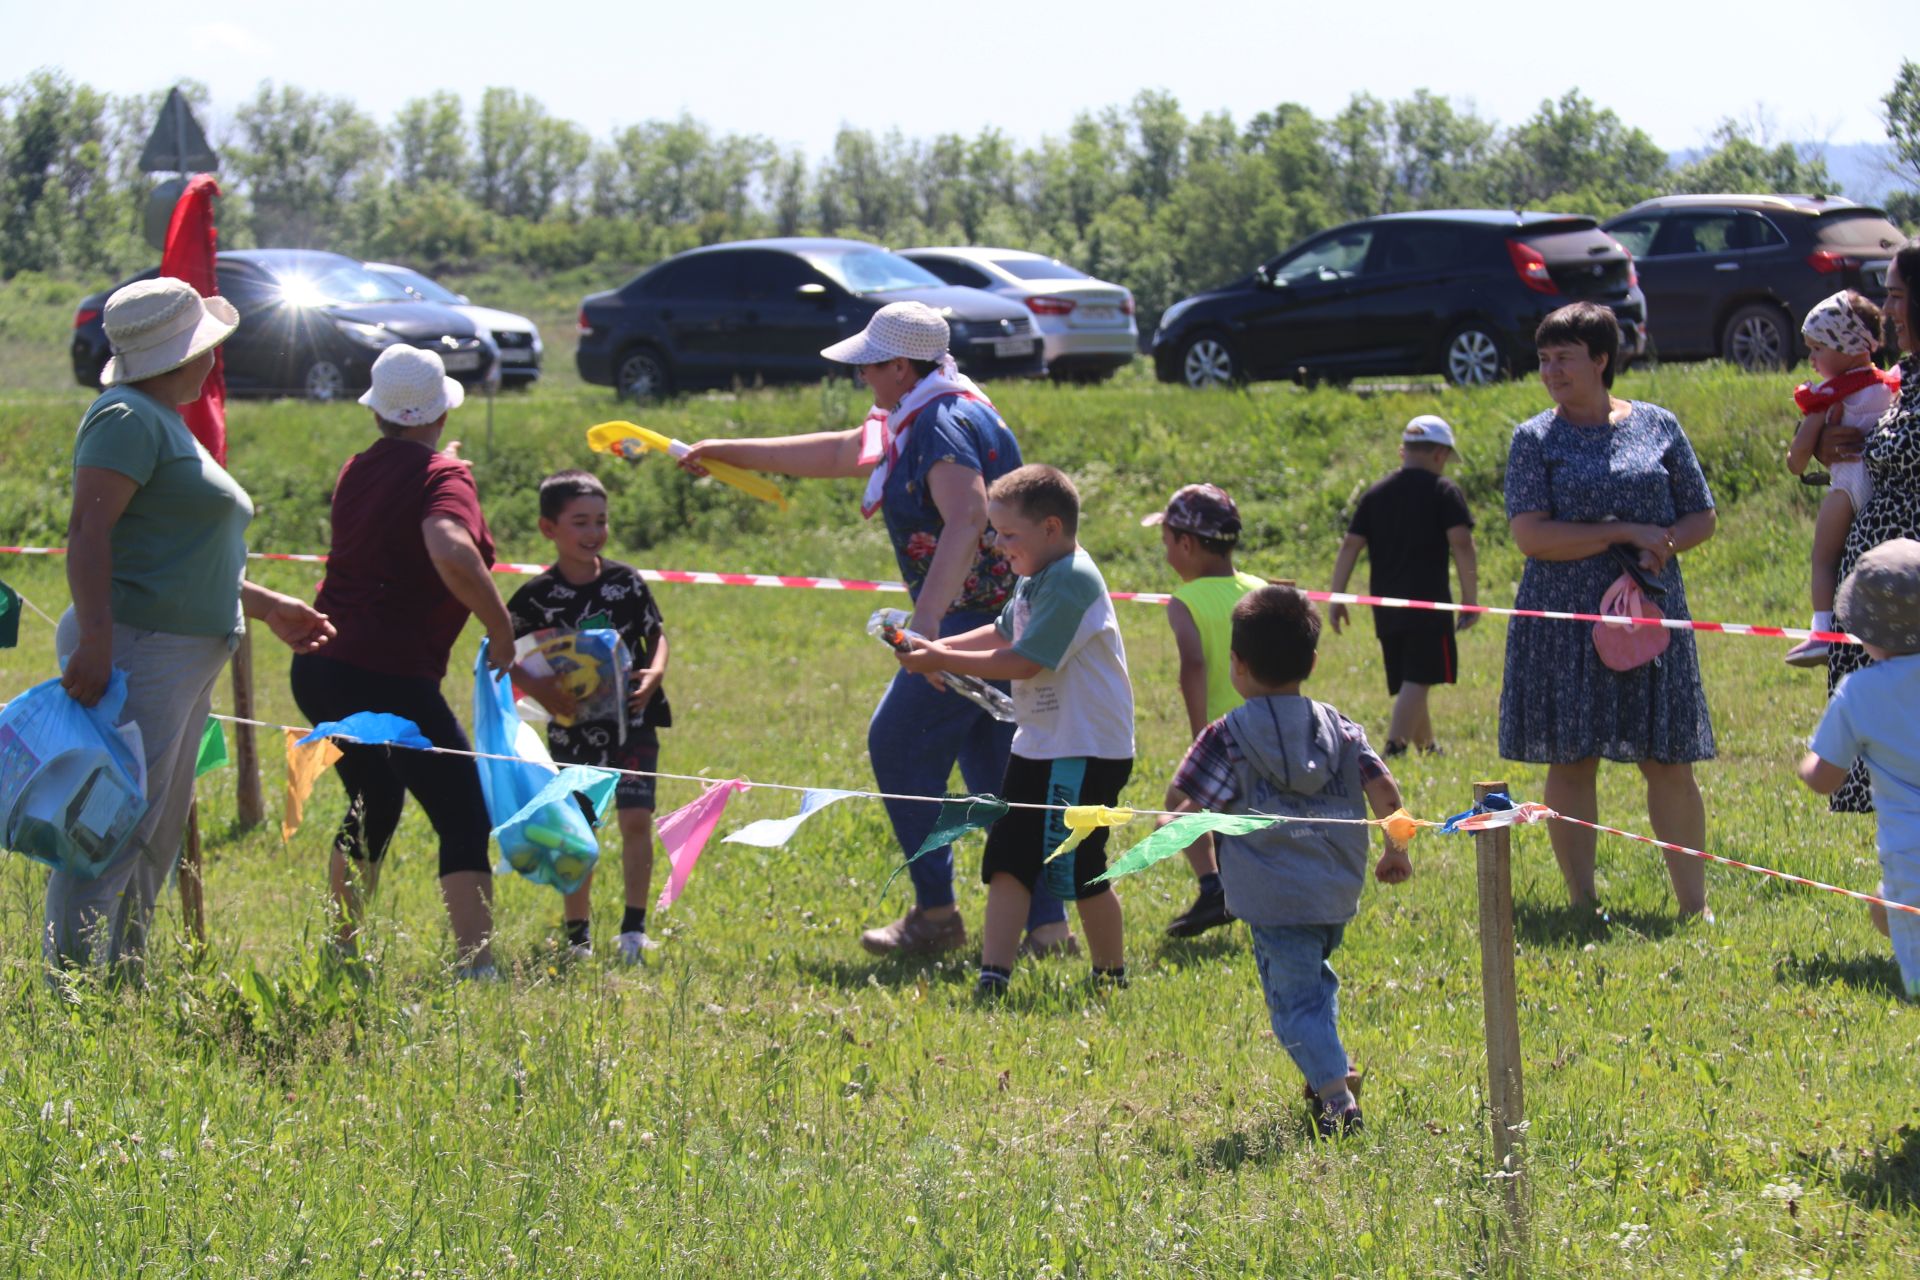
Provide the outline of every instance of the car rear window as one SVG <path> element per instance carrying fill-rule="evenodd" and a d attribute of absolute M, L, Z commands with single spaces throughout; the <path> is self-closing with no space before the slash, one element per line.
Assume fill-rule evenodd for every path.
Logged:
<path fill-rule="evenodd" d="M 992 260 L 995 266 L 1023 280 L 1076 280 L 1089 278 L 1085 273 L 1063 263 L 1048 259 L 1032 258 Z"/>
<path fill-rule="evenodd" d="M 1549 262 L 1582 261 L 1603 256 L 1593 251 L 1602 250 L 1609 254 L 1615 251 L 1615 243 L 1612 237 L 1587 218 L 1551 223 L 1526 228 L 1513 238 L 1536 249 Z"/>
<path fill-rule="evenodd" d="M 1821 246 L 1864 256 L 1888 256 L 1905 242 L 1907 238 L 1885 215 L 1876 210 L 1860 209 L 1834 212 L 1822 215 L 1815 224 L 1815 239 Z"/>

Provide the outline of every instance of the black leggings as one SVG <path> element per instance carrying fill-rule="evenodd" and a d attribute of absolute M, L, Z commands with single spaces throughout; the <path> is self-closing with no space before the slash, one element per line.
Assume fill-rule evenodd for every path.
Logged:
<path fill-rule="evenodd" d="M 406 749 L 339 743 L 343 754 L 335 768 L 348 795 L 348 809 L 333 847 L 351 859 L 379 862 L 397 829 L 406 793 L 411 792 L 426 814 L 439 838 L 439 875 L 466 871 L 489 872 L 488 847 L 491 827 L 474 759 Z M 383 674 L 317 655 L 297 655 L 291 662 L 291 687 L 296 704 L 311 723 L 340 719 L 359 711 L 396 714 L 412 721 L 435 746 L 470 751 L 467 735 L 433 681 Z"/>

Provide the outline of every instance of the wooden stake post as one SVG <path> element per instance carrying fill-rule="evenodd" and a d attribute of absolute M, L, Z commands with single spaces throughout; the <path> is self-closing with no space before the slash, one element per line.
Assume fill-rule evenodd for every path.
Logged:
<path fill-rule="evenodd" d="M 255 726 L 238 722 L 235 726 L 233 761 L 236 772 L 236 816 L 241 828 L 252 828 L 264 822 L 265 813 Z M 234 715 L 242 720 L 255 719 L 252 651 L 250 631 L 243 631 L 231 662 Z"/>
<path fill-rule="evenodd" d="M 1518 1023 L 1510 852 L 1510 828 L 1501 827 L 1475 832 L 1483 998 L 1488 1080 L 1488 1096 L 1493 1144 L 1506 1219 L 1501 1244 L 1517 1275 L 1524 1274 L 1528 1229 L 1524 1167 L 1525 1112 Z M 1475 783 L 1475 802 L 1480 805 L 1489 794 L 1508 790 L 1505 781 Z"/>
<path fill-rule="evenodd" d="M 206 941 L 204 903 L 202 846 L 197 801 L 190 804 L 177 875 L 182 904 L 184 925 L 190 944 L 196 951 L 204 948 Z"/>

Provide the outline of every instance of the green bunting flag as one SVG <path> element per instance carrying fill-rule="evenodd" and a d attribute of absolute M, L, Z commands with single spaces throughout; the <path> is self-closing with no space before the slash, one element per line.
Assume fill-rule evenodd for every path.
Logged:
<path fill-rule="evenodd" d="M 19 622 L 21 610 L 20 596 L 2 581 L 0 581 L 0 648 L 12 648 L 17 644 Z"/>
<path fill-rule="evenodd" d="M 1190 813 L 1181 815 L 1132 846 L 1096 880 L 1110 881 L 1142 870 L 1183 850 L 1202 835 L 1210 832 L 1231 835 L 1243 835 L 1273 825 L 1277 818 L 1213 813 Z"/>
<path fill-rule="evenodd" d="M 231 761 L 221 723 L 210 716 L 206 722 L 198 752 L 195 773 L 196 779 L 215 769 L 225 766 Z"/>
<path fill-rule="evenodd" d="M 891 873 L 880 892 L 883 898 L 896 877 L 913 861 L 932 850 L 948 844 L 966 832 L 990 826 L 1009 810 L 1005 800 L 991 796 L 949 796 L 942 801 L 934 826 L 915 853 Z"/>

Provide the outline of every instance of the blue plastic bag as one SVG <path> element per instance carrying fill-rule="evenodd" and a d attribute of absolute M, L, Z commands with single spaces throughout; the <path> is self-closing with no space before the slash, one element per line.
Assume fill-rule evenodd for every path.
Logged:
<path fill-rule="evenodd" d="M 493 834 L 503 856 L 497 872 L 513 872 L 567 894 L 579 888 L 599 858 L 599 843 L 593 827 L 574 798 L 576 789 L 588 795 L 598 821 L 612 801 L 613 786 L 587 783 L 554 794 L 548 786 L 561 776 L 538 733 L 516 716 L 510 679 L 495 674 L 487 664 L 487 644 L 483 640 L 476 662 L 474 689 L 474 744 L 481 756 L 508 756 L 514 759 L 476 759 Z"/>
<path fill-rule="evenodd" d="M 93 880 L 124 851 L 147 807 L 144 753 L 137 725 L 116 726 L 127 697 L 126 675 L 116 667 L 98 704 L 88 709 L 72 699 L 56 678 L 32 687 L 0 710 L 0 845 L 59 870 Z"/>

